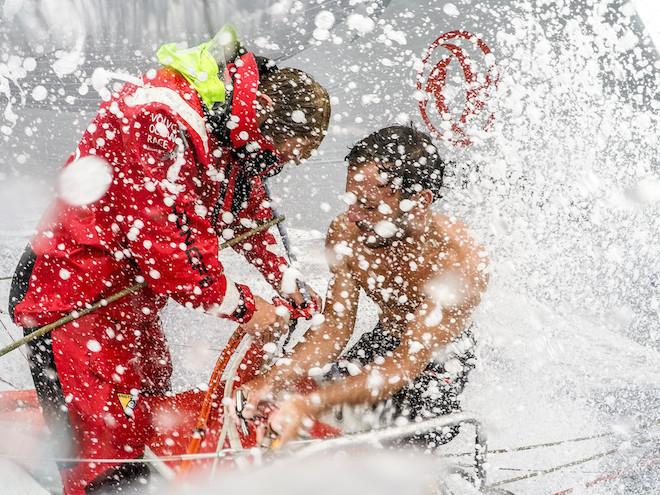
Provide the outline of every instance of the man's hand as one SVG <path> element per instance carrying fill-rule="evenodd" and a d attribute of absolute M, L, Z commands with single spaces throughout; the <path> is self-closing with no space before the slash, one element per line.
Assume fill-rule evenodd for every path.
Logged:
<path fill-rule="evenodd" d="M 242 328 L 250 335 L 259 341 L 264 342 L 268 342 L 277 340 L 282 332 L 288 331 L 288 317 L 282 311 L 278 311 L 275 305 L 272 304 L 260 297 L 255 295 L 255 311 L 251 319 L 246 323 L 242 324 Z"/>
<path fill-rule="evenodd" d="M 308 398 L 299 395 L 295 395 L 277 405 L 275 410 L 270 416 L 269 421 L 270 429 L 278 435 L 277 441 L 279 447 L 287 442 L 295 439 L 309 431 L 317 414 L 316 409 Z"/>
<path fill-rule="evenodd" d="M 258 415 L 259 407 L 262 403 L 272 402 L 274 399 L 273 393 L 274 389 L 272 382 L 265 377 L 268 375 L 262 375 L 244 384 L 240 387 L 243 393 L 245 400 L 241 414 L 246 419 L 251 419 Z"/>
<path fill-rule="evenodd" d="M 310 302 L 315 306 L 317 311 L 320 311 L 322 306 L 322 300 L 320 296 L 308 285 L 303 283 L 305 290 L 307 294 L 307 301 L 299 286 L 297 287 L 295 292 L 288 294 L 284 297 L 289 300 L 296 308 L 303 308 L 304 310 L 306 304 Z"/>

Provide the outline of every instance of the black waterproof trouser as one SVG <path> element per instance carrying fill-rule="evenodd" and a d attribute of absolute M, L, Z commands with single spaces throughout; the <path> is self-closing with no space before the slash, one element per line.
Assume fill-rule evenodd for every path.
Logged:
<path fill-rule="evenodd" d="M 431 362 L 421 374 L 409 385 L 401 389 L 383 403 L 373 406 L 382 411 L 384 422 L 393 423 L 402 417 L 410 421 L 420 421 L 460 411 L 460 396 L 467 382 L 469 373 L 475 366 L 474 340 L 470 327 L 457 338 L 466 340 L 472 344 L 454 357 L 455 362 L 451 372 L 444 368 L 447 363 Z M 350 374 L 345 363 L 349 362 L 361 367 L 372 362 L 379 356 L 386 357 L 388 352 L 394 351 L 400 344 L 400 338 L 392 332 L 386 331 L 380 323 L 372 331 L 364 333 L 357 342 L 343 354 L 339 363 L 334 364 L 331 370 L 326 376 L 327 381 Z M 458 428 L 450 428 L 418 435 L 405 439 L 404 443 L 425 447 L 434 447 L 448 442 L 454 438 L 458 432 Z"/>

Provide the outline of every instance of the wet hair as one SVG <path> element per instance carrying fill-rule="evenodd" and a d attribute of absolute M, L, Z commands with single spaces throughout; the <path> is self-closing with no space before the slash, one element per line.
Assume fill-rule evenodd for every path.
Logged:
<path fill-rule="evenodd" d="M 330 100 L 327 90 L 309 75 L 301 70 L 293 68 L 273 68 L 261 76 L 259 90 L 273 100 L 273 107 L 267 119 L 262 126 L 262 131 L 270 137 L 276 144 L 292 137 L 309 138 L 321 141 L 325 135 L 328 128 L 330 116 Z"/>
<path fill-rule="evenodd" d="M 346 158 L 350 167 L 359 167 L 368 163 L 376 163 L 380 172 L 386 174 L 388 183 L 395 189 L 400 191 L 403 197 L 408 197 L 426 189 L 432 191 L 435 200 L 440 197 L 439 192 L 442 186 L 446 162 L 440 157 L 437 149 L 429 135 L 415 129 L 412 125 L 408 126 L 397 125 L 384 128 L 371 134 L 357 142 L 352 148 Z"/>

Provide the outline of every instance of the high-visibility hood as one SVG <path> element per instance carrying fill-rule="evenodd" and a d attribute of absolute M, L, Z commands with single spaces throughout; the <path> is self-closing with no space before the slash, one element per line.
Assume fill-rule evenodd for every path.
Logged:
<path fill-rule="evenodd" d="M 213 41 L 209 41 L 191 48 L 183 49 L 177 47 L 175 43 L 169 43 L 161 46 L 157 52 L 158 61 L 163 65 L 174 69 L 183 75 L 197 91 L 206 105 L 210 108 L 217 102 L 224 102 L 226 95 L 224 82 L 220 79 L 219 66 L 215 59 L 208 51 Z"/>
<path fill-rule="evenodd" d="M 236 31 L 233 26 L 227 24 L 221 28 L 211 40 L 191 48 L 180 48 L 174 43 L 163 44 L 157 52 L 158 61 L 163 65 L 175 69 L 189 81 L 197 91 L 206 105 L 210 108 L 216 103 L 225 101 L 226 95 L 225 86 L 222 73 L 226 64 L 232 61 L 238 53 L 240 45 Z"/>

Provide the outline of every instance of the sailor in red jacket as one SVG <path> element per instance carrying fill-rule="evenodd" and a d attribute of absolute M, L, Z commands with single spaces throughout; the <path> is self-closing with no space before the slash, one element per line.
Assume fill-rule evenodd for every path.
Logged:
<path fill-rule="evenodd" d="M 250 53 L 240 52 L 224 67 L 224 82 L 221 63 L 206 75 L 186 70 L 192 58 L 202 68 L 212 66 L 213 45 L 205 44 L 183 53 L 177 66 L 177 52 L 170 50 L 166 61 L 171 66 L 149 72 L 141 82 L 128 83 L 106 98 L 66 167 L 105 166 L 111 179 L 104 195 L 88 205 L 71 204 L 59 199 L 46 215 L 15 272 L 10 303 L 14 319 L 26 332 L 143 280 L 145 289 L 71 323 L 30 344 L 31 371 L 46 419 L 55 440 L 55 453 L 63 457 L 132 459 L 142 457 L 151 422 L 149 412 L 140 396 L 167 393 L 172 369 L 169 352 L 157 315 L 168 299 L 241 323 L 254 332 L 273 324 L 277 318 L 273 306 L 252 293 L 248 287 L 228 278 L 218 257 L 219 242 L 237 235 L 272 217 L 263 181 L 290 161 L 298 162 L 320 144 L 329 123 L 328 93 L 301 70 L 277 68 Z M 138 464 L 69 463 L 59 465 L 66 495 L 97 493 L 124 479 L 146 476 L 145 466 Z M 286 260 L 271 250 L 277 241 L 265 231 L 235 246 L 278 291 Z M 223 88 L 217 82 L 230 89 L 224 101 L 214 101 Z M 292 296 L 300 303 L 300 293 Z"/>

